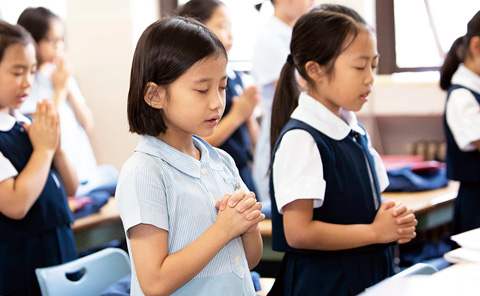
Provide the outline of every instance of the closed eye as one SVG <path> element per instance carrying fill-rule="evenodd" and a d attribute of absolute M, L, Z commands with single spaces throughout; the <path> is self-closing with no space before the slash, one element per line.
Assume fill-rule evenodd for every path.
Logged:
<path fill-rule="evenodd" d="M 204 94 L 208 93 L 208 89 L 204 90 L 195 90 L 198 92 L 202 94 Z"/>

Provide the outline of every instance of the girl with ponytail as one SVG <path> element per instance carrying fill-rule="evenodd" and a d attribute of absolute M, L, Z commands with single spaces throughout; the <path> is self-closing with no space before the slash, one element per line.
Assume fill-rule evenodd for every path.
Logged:
<path fill-rule="evenodd" d="M 406 243 L 415 237 L 416 220 L 413 211 L 389 201 L 382 203 L 380 193 L 388 184 L 386 173 L 378 154 L 371 146 L 366 132 L 356 119 L 354 112 L 359 111 L 368 100 L 374 80 L 374 74 L 378 59 L 375 35 L 371 28 L 348 13 L 315 9 L 302 16 L 295 24 L 290 45 L 290 53 L 283 67 L 274 98 L 272 112 L 271 137 L 272 153 L 270 181 L 270 191 L 272 202 L 272 246 L 275 251 L 286 252 L 275 283 L 269 295 L 355 295 L 393 274 L 393 260 L 390 246 L 392 242 Z M 296 79 L 296 70 L 307 83 L 307 92 L 301 92 Z"/>
<path fill-rule="evenodd" d="M 446 159 L 447 167 L 447 178 L 460 181 L 460 186 L 455 205 L 452 233 L 454 234 L 480 227 L 480 218 L 477 214 L 480 210 L 480 10 L 468 23 L 467 33 L 455 41 L 447 55 L 441 71 L 440 87 L 447 91 L 447 99 L 444 117 L 444 125 L 447 147 Z"/>

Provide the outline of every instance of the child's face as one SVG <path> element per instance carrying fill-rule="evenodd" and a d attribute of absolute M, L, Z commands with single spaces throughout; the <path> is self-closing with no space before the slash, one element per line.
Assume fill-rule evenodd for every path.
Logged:
<path fill-rule="evenodd" d="M 206 21 L 205 25 L 211 30 L 215 33 L 215 34 L 220 40 L 226 49 L 227 53 L 231 50 L 233 43 L 233 38 L 231 30 L 232 23 L 227 9 L 224 5 L 219 5 L 214 11 L 210 19 Z"/>
<path fill-rule="evenodd" d="M 363 28 L 353 43 L 342 53 L 338 57 L 335 62 L 333 71 L 328 78 L 316 83 L 316 89 L 320 95 L 317 98 L 331 111 L 338 115 L 341 108 L 352 111 L 359 111 L 367 101 L 373 85 L 375 73 L 375 69 L 378 63 L 378 55 L 376 43 L 376 39 L 373 33 Z"/>
<path fill-rule="evenodd" d="M 164 112 L 164 117 L 167 128 L 166 133 L 173 133 L 181 137 L 189 137 L 193 134 L 203 137 L 212 135 L 224 111 L 225 105 L 225 91 L 227 79 L 226 72 L 226 60 L 223 55 L 218 57 L 208 57 L 196 63 L 174 82 L 169 85 L 169 96 L 164 102 L 162 108 Z"/>
<path fill-rule="evenodd" d="M 3 112 L 8 112 L 8 108 L 18 109 L 25 100 L 31 89 L 37 65 L 34 46 L 31 43 L 25 46 L 19 43 L 8 46 L 0 63 L 0 110 Z"/>
<path fill-rule="evenodd" d="M 63 25 L 59 19 L 52 18 L 50 22 L 50 26 L 49 30 L 43 39 L 40 40 L 38 44 L 41 57 L 43 62 L 54 62 L 58 58 L 62 58 L 64 54 L 65 49 L 64 36 L 64 30 Z"/>
<path fill-rule="evenodd" d="M 314 1 L 312 0 L 280 0 L 278 4 L 275 1 L 275 9 L 280 9 L 284 12 L 283 13 L 295 19 L 298 18 L 308 11 L 309 8 L 313 5 Z"/>

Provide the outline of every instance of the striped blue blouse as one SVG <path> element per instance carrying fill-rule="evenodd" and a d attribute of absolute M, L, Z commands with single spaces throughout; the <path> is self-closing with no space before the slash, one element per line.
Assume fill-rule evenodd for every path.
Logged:
<path fill-rule="evenodd" d="M 132 157 L 127 160 L 122 169 L 116 191 L 116 201 L 126 234 L 128 248 L 131 254 L 128 230 L 139 223 L 148 224 L 168 231 L 168 242 L 169 254 L 176 252 L 193 242 L 215 222 L 217 215 L 215 199 L 220 199 L 227 193 L 231 194 L 238 188 L 248 191 L 241 179 L 232 158 L 222 150 L 214 148 L 198 137 L 193 137 L 194 145 L 201 151 L 201 160 L 197 160 L 177 150 L 158 139 L 150 136 L 142 136 Z M 186 284 L 177 290 L 173 295 L 255 295 L 252 280 L 249 272 L 241 237 L 237 237 L 228 243 L 209 263 L 205 268 Z M 143 295 L 136 274 L 133 260 L 130 254 L 132 273 L 131 295 Z"/>

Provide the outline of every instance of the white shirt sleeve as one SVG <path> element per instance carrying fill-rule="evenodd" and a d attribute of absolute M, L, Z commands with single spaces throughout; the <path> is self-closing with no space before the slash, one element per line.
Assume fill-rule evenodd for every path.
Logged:
<path fill-rule="evenodd" d="M 452 91 L 446 105 L 446 117 L 447 123 L 460 150 L 467 152 L 476 150 L 476 146 L 471 143 L 480 140 L 480 105 L 470 91 L 463 88 Z"/>
<path fill-rule="evenodd" d="M 288 132 L 284 135 L 275 155 L 275 159 L 273 165 L 273 182 L 275 193 L 275 199 L 279 213 L 283 214 L 283 207 L 287 204 L 299 199 L 314 199 L 314 208 L 318 208 L 322 206 L 324 199 L 326 183 L 323 177 L 323 166 L 318 148 L 313 138 L 308 132 L 301 130 L 293 130 Z"/>
<path fill-rule="evenodd" d="M 0 152 L 0 182 L 1 182 L 12 177 L 14 177 L 18 175 L 17 171 L 11 162 Z"/>
<path fill-rule="evenodd" d="M 370 152 L 372 156 L 374 161 L 376 174 L 378 179 L 380 192 L 382 192 L 388 187 L 389 183 L 389 181 L 387 173 L 385 167 L 381 158 L 378 152 L 372 146 L 370 137 L 367 132 L 367 137 L 369 152 Z"/>
<path fill-rule="evenodd" d="M 85 99 L 82 93 L 81 92 L 77 82 L 75 78 L 74 77 L 70 77 L 67 83 L 68 83 L 68 88 L 69 90 L 75 98 L 80 104 L 85 104 Z"/>

